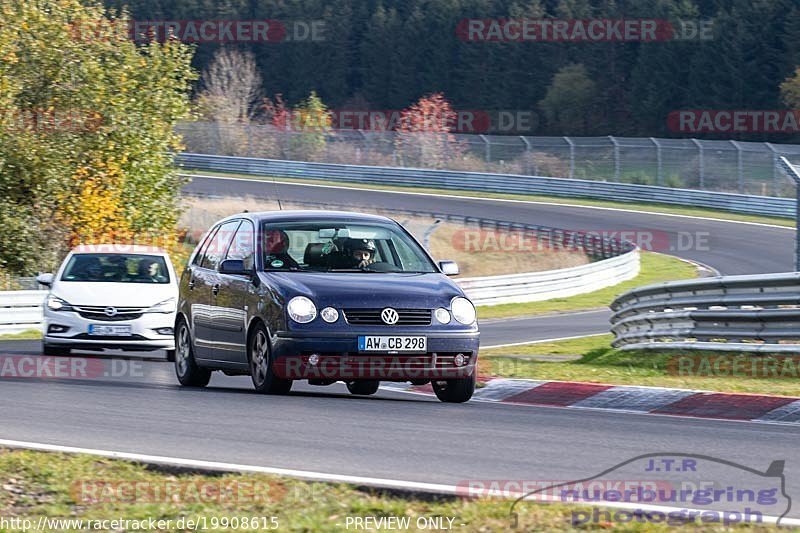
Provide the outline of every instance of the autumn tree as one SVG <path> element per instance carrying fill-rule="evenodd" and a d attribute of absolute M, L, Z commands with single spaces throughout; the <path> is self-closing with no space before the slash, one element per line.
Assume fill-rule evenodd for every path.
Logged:
<path fill-rule="evenodd" d="M 398 127 L 395 143 L 404 165 L 431 168 L 443 168 L 447 162 L 461 155 L 461 151 L 452 132 L 456 125 L 457 115 L 448 101 L 442 93 L 434 93 L 423 97 L 401 113 L 400 123 Z"/>
<path fill-rule="evenodd" d="M 188 115 L 188 91 L 193 78 L 190 48 L 177 42 L 135 44 L 121 28 L 125 23 L 107 17 L 102 6 L 94 1 L 64 0 L 50 1 L 22 0 L 0 3 L 0 269 L 18 275 L 52 269 L 68 247 L 79 242 L 126 241 L 169 243 L 180 211 L 178 195 L 182 182 L 175 172 L 171 153 L 180 149 L 180 141 L 173 126 Z"/>

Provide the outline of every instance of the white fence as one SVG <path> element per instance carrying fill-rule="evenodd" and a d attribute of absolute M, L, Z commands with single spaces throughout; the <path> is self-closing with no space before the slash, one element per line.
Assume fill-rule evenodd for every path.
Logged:
<path fill-rule="evenodd" d="M 477 305 L 491 305 L 540 301 L 556 298 L 562 298 L 595 291 L 635 278 L 640 270 L 640 253 L 637 248 L 622 255 L 576 267 L 532 273 L 460 279 L 456 280 L 471 300 Z"/>
<path fill-rule="evenodd" d="M 42 312 L 44 300 L 48 293 L 44 291 L 28 290 L 26 291 L 8 291 L 0 292 L 0 334 L 9 334 L 34 329 L 42 329 Z"/>

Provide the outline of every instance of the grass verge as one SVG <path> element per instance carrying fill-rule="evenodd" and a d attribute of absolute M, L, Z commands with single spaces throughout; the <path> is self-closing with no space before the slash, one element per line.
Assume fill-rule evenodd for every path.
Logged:
<path fill-rule="evenodd" d="M 621 385 L 651 386 L 715 391 L 797 396 L 800 392 L 800 369 L 795 361 L 761 355 L 747 355 L 718 352 L 656 351 L 622 351 L 613 349 L 610 344 L 614 336 L 608 335 L 495 349 L 481 350 L 482 374 L 513 378 L 545 380 L 592 382 Z M 691 358 L 691 364 L 677 365 L 677 357 Z M 749 375 L 754 363 L 758 365 L 756 375 L 769 377 L 753 377 Z"/>
<path fill-rule="evenodd" d="M 481 319 L 492 319 L 560 312 L 575 311 L 590 309 L 608 306 L 616 296 L 637 287 L 660 282 L 695 278 L 698 272 L 694 265 L 667 255 L 648 252 L 642 252 L 641 257 L 641 271 L 637 277 L 629 281 L 593 292 L 565 298 L 560 298 L 537 302 L 532 302 L 516 304 L 504 304 L 492 306 L 478 306 L 478 314 Z"/>
<path fill-rule="evenodd" d="M 0 335 L 0 340 L 40 340 L 42 337 L 42 331 L 35 329 L 31 329 L 20 332 L 9 334 L 4 334 Z"/>
<path fill-rule="evenodd" d="M 511 528 L 510 500 L 472 500 L 404 494 L 397 492 L 372 490 L 343 484 L 312 483 L 266 475 L 209 475 L 161 471 L 139 464 L 89 456 L 0 449 L 0 516 L 7 521 L 13 518 L 28 518 L 37 524 L 40 517 L 93 521 L 122 519 L 134 521 L 170 520 L 172 524 L 161 531 L 186 531 L 194 528 L 177 526 L 181 518 L 197 520 L 205 517 L 207 526 L 197 530 L 262 531 L 273 529 L 269 517 L 275 517 L 279 531 L 345 531 L 359 528 L 346 527 L 348 517 L 408 517 L 411 528 L 402 530 L 417 531 L 417 519 L 453 519 L 452 529 L 458 531 L 504 532 Z M 520 531 L 575 531 L 571 512 L 588 508 L 530 503 L 518 505 Z M 223 527 L 223 520 L 236 517 L 264 517 L 268 527 Z M 642 531 L 642 525 L 600 522 L 579 529 Z M 730 531 L 730 526 L 707 524 L 687 526 L 694 531 Z M 75 531 L 79 529 L 63 525 L 53 531 Z M 665 531 L 675 528 L 663 525 L 646 528 Z M 756 528 L 742 527 L 746 529 L 766 531 L 766 527 Z M 92 529 L 84 522 L 84 530 Z"/>
<path fill-rule="evenodd" d="M 790 227 L 795 227 L 794 218 L 774 217 L 742 214 L 711 209 L 675 206 L 666 204 L 617 202 L 591 199 L 580 199 L 540 195 L 509 194 L 469 191 L 470 190 L 425 188 L 366 184 L 328 180 L 285 178 L 275 178 L 268 176 L 262 176 L 184 169 L 184 173 L 202 173 L 202 175 L 246 179 L 269 180 L 275 179 L 280 182 L 321 184 L 352 188 L 439 194 L 444 196 L 453 195 L 492 199 L 507 199 L 524 201 L 619 209 L 652 213 L 658 213 L 702 217 L 724 220 L 768 224 Z"/>

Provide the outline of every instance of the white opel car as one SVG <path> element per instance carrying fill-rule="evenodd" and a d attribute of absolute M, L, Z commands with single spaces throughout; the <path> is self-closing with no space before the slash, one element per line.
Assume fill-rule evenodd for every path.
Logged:
<path fill-rule="evenodd" d="M 50 288 L 44 307 L 44 325 L 43 352 L 47 355 L 68 355 L 71 349 L 88 350 L 108 349 L 134 351 L 166 350 L 170 359 L 174 358 L 174 328 L 178 290 L 177 278 L 168 255 L 163 251 L 152 247 L 117 245 L 88 245 L 73 249 L 65 259 L 56 274 L 41 274 L 36 280 Z"/>

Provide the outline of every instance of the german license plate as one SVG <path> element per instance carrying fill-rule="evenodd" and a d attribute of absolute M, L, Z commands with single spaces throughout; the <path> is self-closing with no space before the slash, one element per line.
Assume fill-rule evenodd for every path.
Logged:
<path fill-rule="evenodd" d="M 358 346 L 360 352 L 404 352 L 425 353 L 427 350 L 427 339 L 423 336 L 358 336 Z"/>
<path fill-rule="evenodd" d="M 129 325 L 103 325 L 91 324 L 88 328 L 88 335 L 107 336 L 130 336 L 132 333 L 132 327 Z"/>

